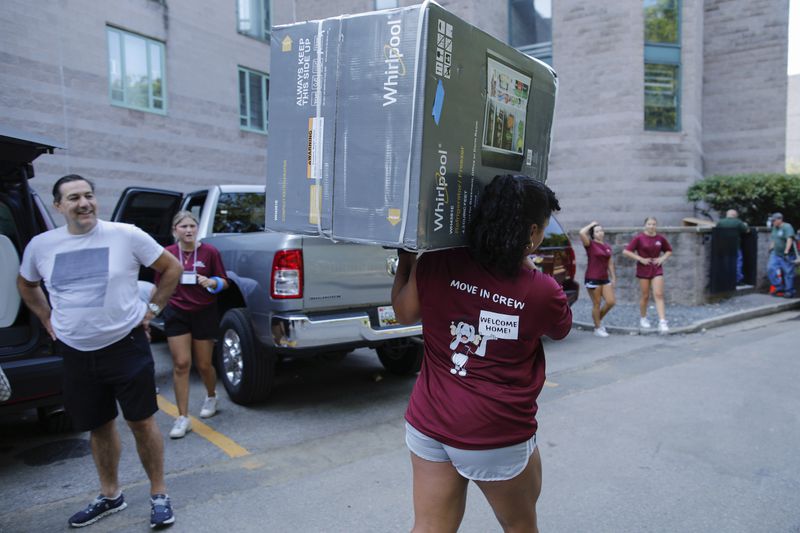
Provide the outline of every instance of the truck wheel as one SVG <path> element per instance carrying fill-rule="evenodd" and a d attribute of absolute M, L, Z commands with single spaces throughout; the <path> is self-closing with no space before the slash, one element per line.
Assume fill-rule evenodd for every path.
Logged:
<path fill-rule="evenodd" d="M 218 374 L 231 400 L 235 403 L 242 405 L 252 404 L 266 399 L 272 388 L 275 369 L 275 357 L 272 351 L 260 345 L 255 339 L 247 310 L 236 308 L 226 312 L 221 321 L 219 342 L 217 342 L 216 355 Z"/>
<path fill-rule="evenodd" d="M 50 406 L 48 407 L 41 407 L 37 408 L 37 416 L 40 427 L 44 432 L 49 434 L 64 433 L 73 431 L 73 424 L 72 420 L 62 406 Z"/>
<path fill-rule="evenodd" d="M 397 341 L 392 341 L 381 346 L 376 349 L 379 358 L 385 369 L 394 374 L 403 375 L 412 374 L 420 371 L 423 353 L 423 345 L 411 340 L 404 339 Z"/>
<path fill-rule="evenodd" d="M 351 350 L 342 350 L 337 350 L 339 351 L 325 352 L 320 354 L 321 359 L 328 362 L 337 363 L 345 360 Z"/>

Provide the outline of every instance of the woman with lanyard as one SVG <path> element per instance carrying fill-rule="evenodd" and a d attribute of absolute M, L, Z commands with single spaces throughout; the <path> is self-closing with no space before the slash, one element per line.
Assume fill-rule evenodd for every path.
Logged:
<path fill-rule="evenodd" d="M 199 414 L 203 418 L 212 417 L 217 411 L 216 374 L 212 361 L 214 343 L 217 336 L 219 320 L 216 295 L 229 286 L 219 251 L 209 244 L 196 242 L 198 221 L 191 212 L 181 211 L 173 217 L 172 226 L 176 243 L 165 248 L 178 258 L 184 269 L 181 281 L 163 312 L 165 332 L 173 359 L 173 377 L 175 397 L 179 414 L 169 434 L 172 439 L 181 438 L 192 429 L 188 413 L 189 375 L 194 354 L 196 366 L 206 388 L 207 394 Z"/>
<path fill-rule="evenodd" d="M 616 303 L 614 288 L 616 278 L 611 246 L 604 242 L 604 229 L 598 222 L 593 221 L 578 232 L 587 254 L 587 267 L 585 275 L 585 284 L 592 301 L 592 318 L 595 326 L 594 335 L 601 337 L 609 336 L 601 321 Z M 601 305 L 604 299 L 605 304 Z"/>
<path fill-rule="evenodd" d="M 423 363 L 406 412 L 406 442 L 410 450 L 413 475 L 414 531 L 456 531 L 464 515 L 468 484 L 471 479 L 481 489 L 505 531 L 536 531 L 536 503 L 542 483 L 541 461 L 536 443 L 537 398 L 545 382 L 545 362 L 541 336 L 560 339 L 568 335 L 573 318 L 563 289 L 553 278 L 538 271 L 528 257 L 541 243 L 552 211 L 560 209 L 554 193 L 544 184 L 528 176 L 497 176 L 483 191 L 469 226 L 469 248 L 454 248 L 424 253 L 418 260 L 416 254 L 401 251 L 391 298 L 399 323 L 408 324 L 421 320 L 425 331 Z"/>
<path fill-rule="evenodd" d="M 636 235 L 625 248 L 623 255 L 636 261 L 636 276 L 639 280 L 640 288 L 640 327 L 644 329 L 651 328 L 651 324 L 647 317 L 647 309 L 651 287 L 659 320 L 659 333 L 666 334 L 669 330 L 665 315 L 663 264 L 672 254 L 672 249 L 670 244 L 664 236 L 657 233 L 657 220 L 653 217 L 647 217 L 645 221 L 644 231 Z"/>

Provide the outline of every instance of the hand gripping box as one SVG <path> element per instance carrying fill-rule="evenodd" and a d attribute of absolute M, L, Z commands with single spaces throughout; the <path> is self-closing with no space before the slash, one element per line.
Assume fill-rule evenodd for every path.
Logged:
<path fill-rule="evenodd" d="M 546 180 L 557 80 L 553 70 L 461 20 L 431 1 L 418 6 L 276 28 L 273 33 L 269 155 L 267 189 L 268 206 L 267 227 L 284 231 L 325 234 L 335 239 L 417 249 L 432 249 L 464 245 L 467 225 L 481 188 L 499 173 L 522 173 Z M 276 43 L 287 38 L 304 41 L 317 58 L 307 70 L 297 50 L 292 53 L 292 71 L 284 71 Z M 310 70 L 310 86 L 314 86 L 316 106 L 301 105 L 301 73 Z M 279 78 L 292 75 L 291 93 L 280 92 L 288 82 Z"/>

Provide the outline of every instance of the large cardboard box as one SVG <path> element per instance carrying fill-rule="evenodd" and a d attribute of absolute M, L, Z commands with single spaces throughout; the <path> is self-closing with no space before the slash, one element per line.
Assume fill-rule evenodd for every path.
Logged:
<path fill-rule="evenodd" d="M 267 190 L 267 227 L 275 230 L 325 234 L 335 239 L 417 249 L 445 248 L 464 244 L 467 225 L 482 186 L 499 173 L 525 174 L 546 180 L 557 81 L 553 69 L 473 27 L 432 2 L 417 6 L 275 28 L 272 34 L 272 66 L 270 104 L 270 133 Z M 303 98 L 306 71 L 312 94 Z M 286 45 L 304 43 L 303 50 Z"/>

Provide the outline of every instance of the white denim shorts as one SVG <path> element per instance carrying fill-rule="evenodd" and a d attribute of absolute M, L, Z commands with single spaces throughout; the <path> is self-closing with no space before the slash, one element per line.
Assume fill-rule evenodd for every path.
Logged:
<path fill-rule="evenodd" d="M 530 457 L 536 447 L 536 434 L 527 441 L 506 447 L 483 450 L 466 450 L 452 447 L 444 444 L 422 433 L 406 422 L 406 443 L 410 451 L 420 458 L 434 462 L 451 462 L 454 467 L 465 478 L 476 481 L 500 481 L 512 479 L 521 473 L 527 465 Z"/>

